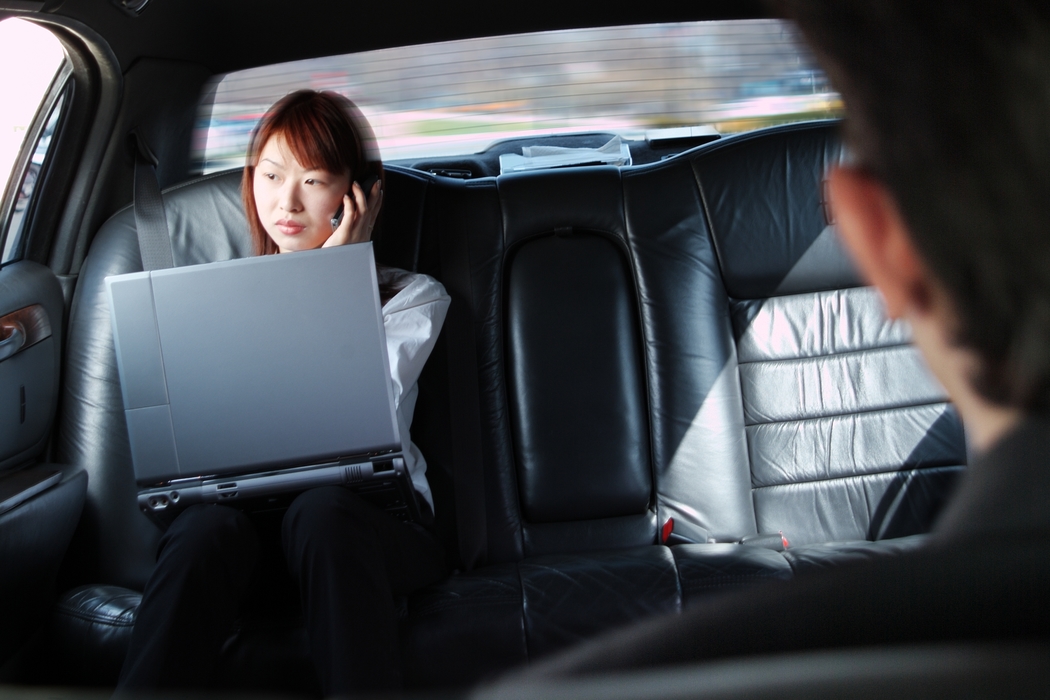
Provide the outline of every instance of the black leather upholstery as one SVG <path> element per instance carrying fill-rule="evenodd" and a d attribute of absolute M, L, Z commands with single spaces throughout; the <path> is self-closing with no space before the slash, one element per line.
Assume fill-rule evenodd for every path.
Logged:
<path fill-rule="evenodd" d="M 84 585 L 67 592 L 55 608 L 48 631 L 49 643 L 47 677 L 49 682 L 85 685 L 106 685 L 114 682 L 124 661 L 141 596 L 139 592 L 112 585 Z"/>
<path fill-rule="evenodd" d="M 683 157 L 657 166 L 625 170 L 623 176 L 629 244 L 637 278 L 651 400 L 650 424 L 660 525 L 673 517 L 675 533 L 693 542 L 705 542 L 709 536 L 737 538 L 756 532 L 734 344 L 726 309 L 728 301 L 691 160 Z"/>
<path fill-rule="evenodd" d="M 770 549 L 726 543 L 722 543 L 679 545 L 671 548 L 678 572 L 683 607 L 688 607 L 709 595 L 727 589 L 773 580 L 789 580 L 793 575 L 793 567 L 782 553 Z M 871 549 L 863 545 L 857 546 L 863 549 Z"/>
<path fill-rule="evenodd" d="M 104 283 L 105 276 L 142 270 L 132 208 L 126 208 L 111 218 L 96 236 L 79 278 L 71 310 L 57 445 L 57 462 L 83 467 L 90 475 L 85 515 L 79 526 L 73 551 L 85 582 L 102 581 L 141 590 L 153 566 L 159 531 L 145 521 L 137 508 L 128 441 Z M 175 266 L 247 256 L 251 249 L 239 193 L 239 173 L 204 178 L 197 186 L 178 186 L 165 191 L 165 206 Z"/>
<path fill-rule="evenodd" d="M 841 158 L 841 146 L 826 125 L 804 125 L 757 133 L 717 144 L 692 160 L 703 194 L 730 304 L 739 370 L 757 526 L 763 532 L 785 531 L 795 544 L 862 539 L 874 540 L 925 531 L 966 460 L 961 423 L 915 348 L 909 345 L 909 332 L 902 323 L 886 321 L 877 294 L 861 284 L 835 238 L 823 199 L 825 169 Z"/>
<path fill-rule="evenodd" d="M 679 609 L 719 590 L 792 577 L 795 573 L 908 547 L 915 539 L 873 541 L 925 532 L 965 460 L 961 427 L 939 388 L 924 375 L 902 327 L 883 321 L 873 293 L 859 286 L 824 217 L 822 176 L 841 155 L 831 123 L 768 130 L 724 141 L 649 167 L 568 169 L 462 182 L 390 167 L 376 251 L 381 261 L 442 277 L 438 243 L 446 233 L 465 238 L 472 289 L 485 483 L 486 565 L 411 595 L 400 625 L 408 680 L 418 686 L 462 684 L 542 656 L 611 627 Z M 105 275 L 137 269 L 138 253 L 130 210 L 124 210 L 99 231 L 79 282 L 70 328 L 60 447 L 62 459 L 87 468 L 92 484 L 81 530 L 82 580 L 140 588 L 150 571 L 157 532 L 137 511 L 102 280 Z M 237 192 L 239 173 L 226 173 L 169 190 L 164 196 L 177 264 L 243 256 L 249 251 Z M 440 344 L 424 372 L 412 435 L 427 456 L 437 501 L 438 530 L 453 547 L 452 470 L 445 359 L 462 339 Z M 293 633 L 254 640 L 244 630 L 225 659 L 231 679 L 286 644 L 292 667 L 302 670 L 302 640 Z M 90 629 L 110 618 L 95 616 L 87 628 L 69 610 L 106 608 L 99 599 L 130 600 L 120 588 L 68 595 L 55 623 Z M 784 552 L 724 542 L 780 529 L 794 545 Z M 128 618 L 119 617 L 91 646 L 100 654 Z M 673 533 L 674 548 L 659 544 L 661 529 L 673 519 Z"/>
<path fill-rule="evenodd" d="M 824 177 L 829 167 L 842 159 L 841 147 L 829 124 L 805 124 L 757 132 L 717 142 L 703 151 L 703 155 L 692 159 L 695 174 L 701 189 L 718 252 L 726 290 L 735 299 L 749 299 L 857 286 L 862 282 L 830 233 L 825 199 Z"/>
<path fill-rule="evenodd" d="M 644 376 L 638 318 L 632 279 L 623 249 L 601 234 L 568 231 L 528 240 L 513 251 L 506 272 L 506 346 L 511 412 L 523 515 L 530 524 L 643 515 L 647 512 L 652 488 Z"/>
<path fill-rule="evenodd" d="M 452 577 L 412 596 L 409 602 L 408 614 L 401 624 L 403 658 L 412 660 L 406 667 L 407 681 L 417 687 L 467 684 L 495 671 L 512 667 L 529 658 L 522 601 L 522 586 L 517 565 L 510 563 L 488 566 Z"/>

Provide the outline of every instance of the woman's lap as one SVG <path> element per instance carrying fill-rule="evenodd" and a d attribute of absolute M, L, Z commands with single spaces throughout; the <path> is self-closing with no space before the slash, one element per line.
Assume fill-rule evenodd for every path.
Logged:
<path fill-rule="evenodd" d="M 402 523 L 342 487 L 317 488 L 299 495 L 287 510 L 281 526 L 281 547 L 291 575 L 298 585 L 313 656 L 326 694 L 398 687 L 400 680 L 393 598 L 436 581 L 445 575 L 443 552 L 437 540 L 421 526 Z M 161 540 L 157 567 L 148 583 L 133 635 L 132 647 L 121 678 L 122 688 L 207 685 L 223 642 L 231 631 L 250 581 L 259 574 L 259 551 L 267 549 L 249 515 L 228 507 L 211 505 L 190 507 L 175 520 Z"/>
<path fill-rule="evenodd" d="M 241 598 L 250 581 L 258 560 L 259 542 L 254 526 L 244 514 L 229 508 L 198 505 L 189 508 L 177 517 L 161 539 L 156 567 L 147 584 L 137 615 L 128 656 L 123 667 L 119 685 L 126 688 L 191 687 L 204 685 L 210 680 L 218 654 L 237 616 Z"/>
<path fill-rule="evenodd" d="M 372 542 L 379 548 L 393 595 L 404 595 L 443 578 L 445 574 L 444 551 L 432 534 L 420 526 L 401 522 L 347 489 L 336 486 L 315 488 L 298 496 L 288 509 L 282 524 L 282 539 L 286 560 L 294 576 L 299 550 L 323 548 L 336 554 L 345 554 L 350 557 L 360 555 L 353 544 L 366 547 Z"/>

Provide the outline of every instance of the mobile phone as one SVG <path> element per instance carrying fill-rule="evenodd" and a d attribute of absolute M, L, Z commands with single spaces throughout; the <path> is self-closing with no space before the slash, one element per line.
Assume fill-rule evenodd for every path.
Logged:
<path fill-rule="evenodd" d="M 366 198 L 370 195 L 371 189 L 379 178 L 376 174 L 372 173 L 365 177 L 363 180 L 359 180 L 358 183 L 362 190 Z"/>
<path fill-rule="evenodd" d="M 371 189 L 379 178 L 374 173 L 358 183 L 367 199 Z M 344 212 L 344 205 L 341 203 L 338 209 L 331 219 L 331 224 L 334 231 L 340 225 Z"/>

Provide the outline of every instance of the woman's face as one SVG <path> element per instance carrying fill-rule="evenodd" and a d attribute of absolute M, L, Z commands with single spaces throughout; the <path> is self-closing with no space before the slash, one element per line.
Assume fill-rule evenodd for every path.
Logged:
<path fill-rule="evenodd" d="M 254 172 L 253 189 L 257 212 L 264 229 L 277 246 L 281 253 L 319 248 L 333 233 L 331 220 L 336 213 L 350 187 L 349 173 L 335 174 L 322 170 L 305 168 L 295 159 L 282 136 L 278 134 L 270 138 L 261 150 Z"/>

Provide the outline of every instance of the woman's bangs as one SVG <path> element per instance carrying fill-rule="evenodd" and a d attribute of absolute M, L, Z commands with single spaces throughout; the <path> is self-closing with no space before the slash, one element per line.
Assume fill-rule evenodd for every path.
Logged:
<path fill-rule="evenodd" d="M 293 110 L 289 111 L 282 124 L 275 125 L 275 133 L 283 136 L 288 147 L 295 159 L 306 169 L 318 169 L 338 174 L 350 169 L 350 164 L 344 162 L 339 145 L 339 139 L 323 118 L 313 110 Z"/>

